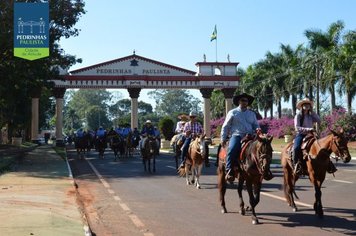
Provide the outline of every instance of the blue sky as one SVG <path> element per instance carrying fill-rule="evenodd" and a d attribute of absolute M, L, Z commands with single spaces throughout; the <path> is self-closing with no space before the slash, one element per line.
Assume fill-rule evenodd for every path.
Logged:
<path fill-rule="evenodd" d="M 249 65 L 263 59 L 267 51 L 278 52 L 281 43 L 295 47 L 299 44 L 308 42 L 303 32 L 307 29 L 319 29 L 325 32 L 330 24 L 339 20 L 344 21 L 346 30 L 356 30 L 356 0 L 300 0 L 296 1 L 286 0 L 187 0 L 174 1 L 160 0 L 138 0 L 134 1 L 108 0 L 101 1 L 87 0 L 85 8 L 87 12 L 75 26 L 81 30 L 78 37 L 62 40 L 60 43 L 67 53 L 83 59 L 83 63 L 72 66 L 71 70 L 131 55 L 134 49 L 138 55 L 190 70 L 196 71 L 195 63 L 203 60 L 203 55 L 206 54 L 207 61 L 215 61 L 215 42 L 210 42 L 210 37 L 216 24 L 217 25 L 218 37 L 217 46 L 218 50 L 218 61 L 227 61 L 228 53 L 232 62 L 239 62 L 241 67 L 245 69 Z M 147 90 L 142 90 L 139 99 L 147 101 Z M 201 98 L 200 92 L 192 90 L 191 93 L 196 97 Z M 123 97 L 128 97 L 128 93 L 124 90 L 119 90 Z"/>

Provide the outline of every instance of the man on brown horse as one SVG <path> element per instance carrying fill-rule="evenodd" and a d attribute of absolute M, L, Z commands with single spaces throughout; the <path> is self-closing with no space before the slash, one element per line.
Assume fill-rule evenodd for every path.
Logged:
<path fill-rule="evenodd" d="M 301 111 L 295 115 L 294 122 L 295 128 L 297 133 L 294 142 L 292 157 L 294 173 L 297 174 L 301 174 L 303 169 L 304 164 L 303 159 L 303 154 L 301 148 L 302 143 L 307 134 L 314 131 L 314 123 L 320 123 L 320 117 L 314 112 L 312 108 L 314 103 L 308 98 L 304 98 L 297 103 L 297 109 Z M 328 172 L 333 173 L 337 170 L 331 161 L 330 161 Z"/>
<path fill-rule="evenodd" d="M 256 131 L 260 131 L 259 125 L 257 121 L 256 114 L 252 111 L 248 109 L 248 106 L 252 104 L 254 97 L 245 93 L 233 97 L 233 103 L 238 107 L 229 111 L 223 124 L 221 131 L 221 140 L 222 146 L 225 146 L 229 135 L 231 136 L 230 138 L 228 151 L 226 159 L 226 178 L 230 183 L 234 181 L 235 177 L 234 166 L 237 167 L 237 172 L 241 171 L 240 167 L 239 158 L 241 150 L 241 140 L 247 135 L 252 135 Z"/>

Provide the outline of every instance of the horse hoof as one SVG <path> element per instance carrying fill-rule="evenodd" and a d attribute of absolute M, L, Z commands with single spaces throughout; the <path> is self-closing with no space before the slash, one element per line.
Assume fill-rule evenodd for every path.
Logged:
<path fill-rule="evenodd" d="M 293 212 L 297 212 L 298 210 L 295 206 L 293 209 Z"/>
<path fill-rule="evenodd" d="M 227 212 L 226 208 L 222 208 L 221 211 L 222 214 L 228 213 Z"/>
<path fill-rule="evenodd" d="M 259 224 L 259 222 L 256 218 L 255 220 L 252 220 L 252 224 L 255 225 Z"/>
<path fill-rule="evenodd" d="M 245 215 L 245 210 L 243 209 L 244 210 L 240 210 L 239 213 L 241 215 Z"/>
<path fill-rule="evenodd" d="M 201 187 L 200 186 L 196 186 L 197 189 L 201 189 Z"/>

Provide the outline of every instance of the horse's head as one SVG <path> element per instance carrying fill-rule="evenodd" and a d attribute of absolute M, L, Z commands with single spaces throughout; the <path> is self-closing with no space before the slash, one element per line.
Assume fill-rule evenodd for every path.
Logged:
<path fill-rule="evenodd" d="M 193 152 L 195 152 L 203 156 L 201 157 L 204 157 L 205 153 L 205 147 L 204 149 L 205 143 L 205 134 L 201 134 L 203 135 L 198 136 L 193 140 L 191 144 L 191 148 L 193 149 Z"/>
<path fill-rule="evenodd" d="M 330 130 L 332 134 L 332 138 L 331 147 L 332 152 L 335 153 L 336 156 L 341 158 L 342 159 L 344 163 L 346 163 L 350 162 L 351 158 L 351 156 L 348 149 L 347 142 L 348 144 L 348 139 L 345 137 L 343 129 L 342 129 L 339 131 Z"/>
<path fill-rule="evenodd" d="M 271 143 L 274 137 L 267 134 L 260 134 L 257 136 L 256 153 L 256 157 L 259 163 L 259 167 L 264 179 L 269 180 L 273 177 L 269 176 L 271 172 L 270 171 L 270 165 L 272 161 L 273 149 Z"/>
<path fill-rule="evenodd" d="M 156 152 L 157 146 L 157 142 L 155 136 L 149 135 L 147 138 L 147 143 L 146 141 L 145 145 L 146 143 L 145 148 L 150 154 L 154 154 Z"/>

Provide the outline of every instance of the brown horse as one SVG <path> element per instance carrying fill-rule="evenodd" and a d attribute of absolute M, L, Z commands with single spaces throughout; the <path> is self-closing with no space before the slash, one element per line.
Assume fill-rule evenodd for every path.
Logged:
<path fill-rule="evenodd" d="M 240 208 L 239 212 L 241 215 L 245 215 L 245 211 L 250 209 L 249 207 L 245 208 L 244 200 L 242 196 L 243 184 L 246 183 L 246 186 L 249 197 L 249 201 L 252 213 L 252 224 L 258 224 L 259 222 L 254 209 L 260 200 L 260 193 L 263 179 L 270 180 L 272 177 L 270 170 L 270 166 L 272 159 L 272 154 L 273 150 L 271 144 L 273 137 L 265 134 L 261 134 L 255 137 L 257 139 L 247 141 L 242 144 L 242 150 L 240 156 L 240 160 L 241 174 L 235 171 L 238 182 L 238 189 L 237 187 L 240 203 Z M 221 147 L 218 156 L 219 160 L 218 165 L 218 186 L 221 208 L 222 206 L 221 212 L 226 213 L 227 212 L 225 204 L 226 182 L 225 176 L 226 174 L 226 162 L 227 144 L 225 147 Z"/>
<path fill-rule="evenodd" d="M 332 133 L 323 138 L 317 139 L 314 137 L 308 144 L 303 151 L 304 153 L 303 157 L 306 163 L 306 168 L 304 171 L 309 177 L 310 181 L 314 187 L 315 193 L 314 211 L 321 219 L 323 216 L 323 210 L 321 198 L 321 187 L 325 177 L 330 161 L 330 156 L 333 152 L 337 157 L 342 159 L 344 163 L 348 163 L 351 159 L 351 157 L 347 145 L 348 140 L 344 136 L 343 130 L 336 132 L 331 130 Z M 293 169 L 291 163 L 291 159 L 290 152 L 291 154 L 292 143 L 291 143 L 285 147 L 281 154 L 281 162 L 284 173 L 284 191 L 285 197 L 288 203 L 293 209 L 293 211 L 298 211 L 294 200 L 294 195 L 298 200 L 298 198 L 295 192 L 295 184 L 299 177 L 293 173 Z"/>
<path fill-rule="evenodd" d="M 201 175 L 202 167 L 203 167 L 205 154 L 204 153 L 204 143 L 205 135 L 200 135 L 202 136 L 197 137 L 190 143 L 187 155 L 186 164 L 184 168 L 180 168 L 178 172 L 180 176 L 186 176 L 186 185 L 190 185 L 194 183 L 196 188 L 200 190 L 200 184 L 199 179 Z M 191 179 L 190 176 L 190 172 L 191 174 Z"/>

